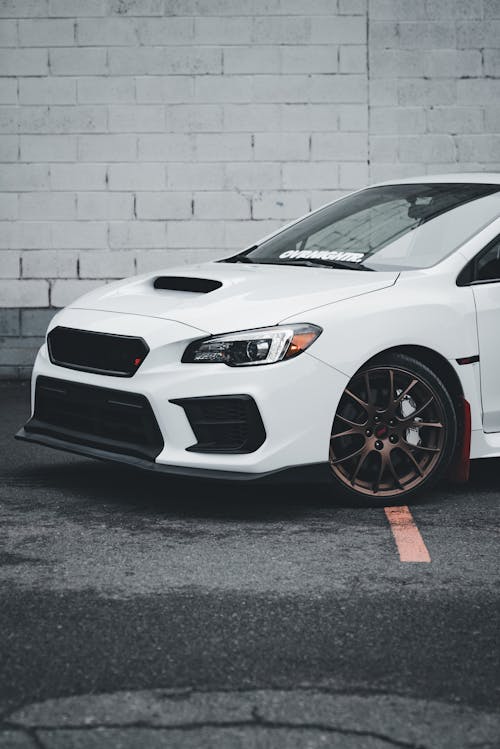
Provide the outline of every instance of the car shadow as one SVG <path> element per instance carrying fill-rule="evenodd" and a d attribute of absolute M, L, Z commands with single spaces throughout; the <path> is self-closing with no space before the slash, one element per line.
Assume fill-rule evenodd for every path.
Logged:
<path fill-rule="evenodd" d="M 119 466 L 102 462 L 69 458 L 60 462 L 42 463 L 19 466 L 9 472 L 8 480 L 10 484 L 21 486 L 30 493 L 37 489 L 63 496 L 74 506 L 76 500 L 86 507 L 112 506 L 120 511 L 157 513 L 166 516 L 208 518 L 223 518 L 227 520 L 272 520 L 302 516 L 318 510 L 332 508 L 331 489 L 320 484 L 278 483 L 266 483 L 261 481 L 241 482 L 197 479 L 156 474 L 126 466 Z"/>
<path fill-rule="evenodd" d="M 32 490 L 43 490 L 43 497 L 63 496 L 71 506 L 71 511 L 105 508 L 124 513 L 153 513 L 165 517 L 219 519 L 230 521 L 271 521 L 296 519 L 353 507 L 348 501 L 334 493 L 330 485 L 319 483 L 253 481 L 247 482 L 201 480 L 160 475 L 129 467 L 65 456 L 61 459 L 51 456 L 51 462 L 32 461 L 27 465 L 17 465 L 8 475 L 8 484 L 21 487 L 31 495 Z M 464 485 L 452 484 L 445 481 L 411 501 L 412 506 L 440 503 L 459 499 L 462 495 L 476 492 L 498 494 L 500 487 L 500 459 L 473 461 L 470 482 Z"/>

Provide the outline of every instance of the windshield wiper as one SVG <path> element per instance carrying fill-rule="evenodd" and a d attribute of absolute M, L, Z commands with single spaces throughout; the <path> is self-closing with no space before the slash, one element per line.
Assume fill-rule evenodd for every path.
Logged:
<path fill-rule="evenodd" d="M 334 269 L 341 269 L 361 271 L 373 271 L 375 270 L 360 263 L 353 263 L 338 261 L 331 261 L 319 259 L 312 260 L 303 259 L 299 261 L 290 263 L 282 263 L 288 265 L 298 265 L 310 267 L 320 266 L 323 267 L 328 267 Z"/>
<path fill-rule="evenodd" d="M 255 262 L 247 255 L 258 247 L 255 245 L 238 254 L 221 260 L 217 262 L 236 263 L 251 263 Z"/>

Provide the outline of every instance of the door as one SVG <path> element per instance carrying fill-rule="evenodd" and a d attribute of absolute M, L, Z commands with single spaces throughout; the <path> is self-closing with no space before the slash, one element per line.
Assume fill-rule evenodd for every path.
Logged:
<path fill-rule="evenodd" d="M 481 391 L 483 410 L 483 427 L 485 432 L 500 432 L 500 235 L 482 251 L 474 260 L 471 275 L 471 284 L 476 304 L 480 362 Z"/>

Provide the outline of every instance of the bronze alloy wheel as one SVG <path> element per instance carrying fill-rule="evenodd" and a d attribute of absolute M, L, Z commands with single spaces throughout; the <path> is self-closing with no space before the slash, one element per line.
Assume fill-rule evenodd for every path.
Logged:
<path fill-rule="evenodd" d="M 366 368 L 355 375 L 344 392 L 336 413 L 331 434 L 329 462 L 334 475 L 347 490 L 366 497 L 395 499 L 417 488 L 432 476 L 442 461 L 444 448 L 449 453 L 448 434 L 449 410 L 440 390 L 450 399 L 441 382 L 436 378 L 437 389 L 429 383 L 429 378 L 414 372 L 427 367 L 419 366 L 409 368 L 399 365 L 378 364 Z"/>

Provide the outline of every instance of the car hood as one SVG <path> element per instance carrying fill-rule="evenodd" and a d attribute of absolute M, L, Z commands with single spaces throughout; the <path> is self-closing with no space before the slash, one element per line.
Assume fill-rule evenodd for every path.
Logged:
<path fill-rule="evenodd" d="M 210 334 L 278 324 L 289 317 L 304 313 L 306 323 L 307 312 L 319 307 L 392 286 L 398 277 L 398 272 L 369 272 L 298 266 L 258 265 L 211 262 L 195 265 L 172 268 L 109 284 L 92 291 L 68 306 L 74 308 L 138 315 L 167 319 L 183 323 Z"/>

